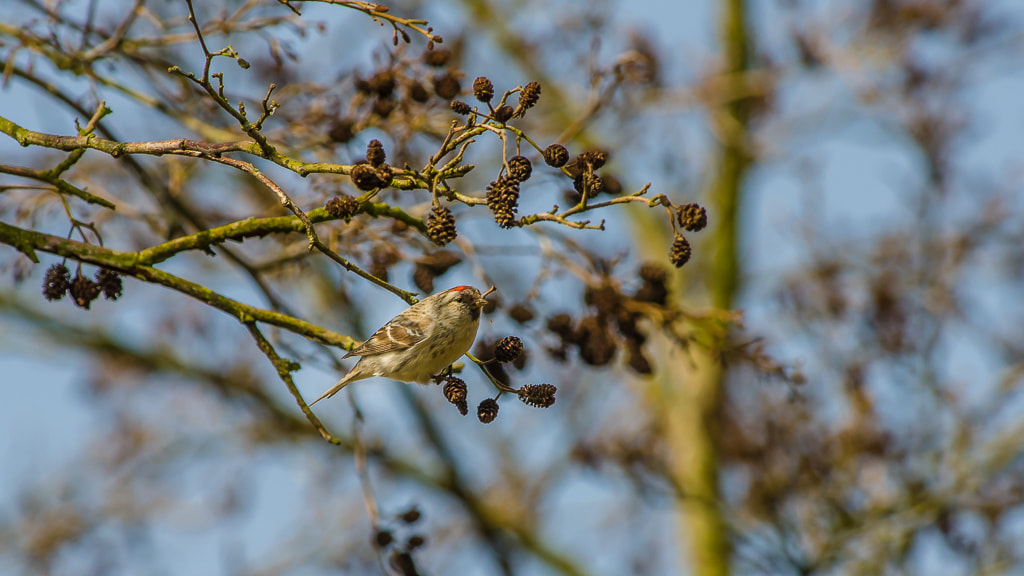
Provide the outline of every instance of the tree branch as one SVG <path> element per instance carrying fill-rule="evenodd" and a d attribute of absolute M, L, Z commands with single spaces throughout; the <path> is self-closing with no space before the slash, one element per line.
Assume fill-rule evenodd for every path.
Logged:
<path fill-rule="evenodd" d="M 293 317 L 248 305 L 226 297 L 203 286 L 141 263 L 140 253 L 119 251 L 20 228 L 0 222 L 0 242 L 15 247 L 35 262 L 39 261 L 34 251 L 46 252 L 102 267 L 149 282 L 162 285 L 192 297 L 229 314 L 242 322 L 259 321 L 283 328 L 316 342 L 350 350 L 358 344 L 355 340 Z"/>

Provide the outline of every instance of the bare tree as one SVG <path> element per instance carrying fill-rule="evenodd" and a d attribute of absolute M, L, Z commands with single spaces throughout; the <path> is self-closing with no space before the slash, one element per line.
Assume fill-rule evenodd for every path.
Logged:
<path fill-rule="evenodd" d="M 100 417 L 79 457 L 7 491 L 18 503 L 0 514 L 0 555 L 17 570 L 42 573 L 174 571 L 218 563 L 224 572 L 563 573 L 827 574 L 922 573 L 941 559 L 948 573 L 1014 573 L 1022 563 L 1015 536 L 1022 494 L 1017 384 L 1021 378 L 1019 185 L 973 158 L 992 144 L 976 94 L 1002 75 L 1020 77 L 1020 14 L 958 0 L 879 0 L 814 8 L 799 2 L 716 4 L 716 53 L 679 75 L 680 59 L 653 34 L 617 28 L 611 4 L 586 7 L 478 2 L 443 4 L 466 18 L 448 30 L 415 16 L 437 7 L 348 1 L 21 2 L 0 23 L 7 100 L 0 107 L 0 238 L 6 285 L 0 292 L 0 315 L 8 348 L 84 358 L 84 406 Z M 346 370 L 339 358 L 400 309 L 456 282 L 499 287 L 472 354 L 430 388 L 361 382 L 313 411 L 306 405 Z M 836 162 L 896 192 L 863 191 L 885 213 L 861 223 L 864 207 L 831 172 Z M 769 226 L 784 228 L 793 265 L 762 246 Z M 886 158 L 836 158 L 835 142 L 887 151 Z M 18 381 L 7 388 L 14 404 L 21 389 L 48 384 Z M 769 204 L 784 180 L 800 191 Z M 651 17 L 676 18 L 683 9 L 664 5 Z M 171 555 L 182 547 L 200 551 L 197 561 Z"/>

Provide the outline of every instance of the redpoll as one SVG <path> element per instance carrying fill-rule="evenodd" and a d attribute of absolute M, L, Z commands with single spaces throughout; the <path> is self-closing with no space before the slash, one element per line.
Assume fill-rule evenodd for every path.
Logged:
<path fill-rule="evenodd" d="M 345 376 L 310 405 L 334 395 L 351 382 L 377 376 L 406 382 L 429 383 L 434 376 L 446 368 L 468 351 L 476 337 L 482 307 L 487 304 L 485 297 L 493 291 L 493 287 L 483 295 L 473 286 L 458 286 L 426 298 L 402 312 L 378 330 L 367 340 L 344 357 L 360 356 L 359 361 Z"/>

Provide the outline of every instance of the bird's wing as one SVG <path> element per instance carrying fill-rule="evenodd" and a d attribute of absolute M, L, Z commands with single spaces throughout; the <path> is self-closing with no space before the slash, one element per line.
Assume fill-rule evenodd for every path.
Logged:
<path fill-rule="evenodd" d="M 409 349 L 426 339 L 428 335 L 428 319 L 395 318 L 383 326 L 367 340 L 344 357 L 372 355 Z"/>

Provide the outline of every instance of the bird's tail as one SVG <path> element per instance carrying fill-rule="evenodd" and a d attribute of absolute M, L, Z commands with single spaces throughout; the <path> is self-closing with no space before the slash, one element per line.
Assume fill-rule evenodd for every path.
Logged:
<path fill-rule="evenodd" d="M 332 397 L 343 388 L 353 381 L 363 378 L 364 376 L 359 373 L 356 369 L 353 369 L 334 385 L 318 398 L 309 404 L 311 407 L 321 400 Z"/>

